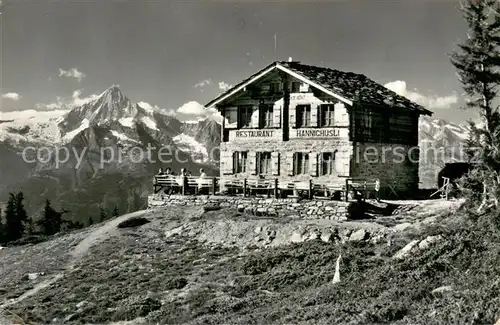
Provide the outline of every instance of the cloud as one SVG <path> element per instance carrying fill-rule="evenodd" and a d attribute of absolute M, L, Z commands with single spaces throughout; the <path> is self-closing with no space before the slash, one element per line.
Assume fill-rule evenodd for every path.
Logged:
<path fill-rule="evenodd" d="M 81 97 L 83 90 L 84 89 L 78 89 L 80 90 L 75 90 L 72 95 L 72 101 L 71 105 L 74 106 L 80 106 L 85 104 L 98 98 L 99 98 L 99 95 L 97 94 L 92 94 L 86 97 Z"/>
<path fill-rule="evenodd" d="M 455 93 L 447 96 L 426 96 L 415 91 L 408 90 L 407 85 L 405 81 L 398 80 L 396 81 L 390 82 L 384 85 L 387 88 L 393 91 L 399 95 L 403 96 L 412 101 L 427 108 L 445 109 L 450 107 L 458 102 L 458 97 Z"/>
<path fill-rule="evenodd" d="M 141 101 L 137 103 L 137 104 L 149 113 L 157 112 L 161 114 L 165 114 L 168 115 L 172 114 L 172 111 L 169 111 L 165 109 L 163 109 L 156 105 L 151 105 L 150 103 L 143 101 Z"/>
<path fill-rule="evenodd" d="M 199 82 L 194 85 L 195 88 L 202 88 L 206 86 L 211 85 L 212 83 L 211 79 L 207 79 L 203 80 Z"/>
<path fill-rule="evenodd" d="M 223 91 L 227 91 L 228 89 L 232 88 L 232 85 L 230 85 L 226 83 L 223 81 L 222 81 L 218 83 L 219 87 L 219 89 Z"/>
<path fill-rule="evenodd" d="M 75 107 L 80 106 L 99 98 L 99 94 L 92 94 L 85 97 L 81 97 L 84 89 L 80 89 L 73 91 L 71 98 L 67 98 L 59 96 L 57 96 L 55 101 L 47 104 L 43 103 L 39 103 L 35 105 L 35 108 L 39 110 L 58 110 L 63 109 L 67 110 Z"/>
<path fill-rule="evenodd" d="M 214 120 L 220 123 L 222 120 L 220 113 L 215 109 L 207 109 L 199 103 L 195 101 L 191 101 L 184 104 L 180 107 L 174 112 L 176 117 L 180 120 L 184 122 L 197 122 L 201 120 L 210 119 Z"/>
<path fill-rule="evenodd" d="M 68 70 L 60 69 L 59 70 L 59 77 L 67 77 L 74 78 L 78 80 L 78 82 L 81 82 L 84 77 L 87 76 L 82 72 L 77 70 L 79 69 L 75 68 L 72 68 Z"/>
<path fill-rule="evenodd" d="M 8 93 L 2 94 L 2 98 L 7 99 L 9 99 L 15 101 L 19 101 L 21 98 L 20 94 L 14 92 L 10 92 Z"/>

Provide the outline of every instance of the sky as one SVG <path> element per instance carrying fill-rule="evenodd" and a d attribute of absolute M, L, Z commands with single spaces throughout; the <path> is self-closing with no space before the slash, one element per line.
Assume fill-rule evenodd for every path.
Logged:
<path fill-rule="evenodd" d="M 448 55 L 465 36 L 466 26 L 458 10 L 459 2 L 450 0 L 354 1 L 189 1 L 133 0 L 125 1 L 97 0 L 3 0 L 1 7 L 1 111 L 32 109 L 50 110 L 74 106 L 98 95 L 113 84 L 118 84 L 125 95 L 134 102 L 142 102 L 169 111 L 198 109 L 230 86 L 237 83 L 276 60 L 286 60 L 290 57 L 302 63 L 361 73 L 435 112 L 435 117 L 461 123 L 471 116 L 470 112 L 461 110 L 463 93 Z"/>

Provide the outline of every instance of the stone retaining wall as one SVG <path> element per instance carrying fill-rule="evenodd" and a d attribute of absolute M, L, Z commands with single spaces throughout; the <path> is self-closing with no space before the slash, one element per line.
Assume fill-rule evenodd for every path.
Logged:
<path fill-rule="evenodd" d="M 236 208 L 241 212 L 245 212 L 261 216 L 291 216 L 295 218 L 312 219 L 347 220 L 351 212 L 352 203 L 340 201 L 314 200 L 300 200 L 296 198 L 285 198 L 287 199 L 273 198 L 239 197 L 227 196 L 209 196 L 205 195 L 191 196 L 156 194 L 148 196 L 148 208 L 177 205 L 198 206 L 209 206 L 232 207 Z"/>

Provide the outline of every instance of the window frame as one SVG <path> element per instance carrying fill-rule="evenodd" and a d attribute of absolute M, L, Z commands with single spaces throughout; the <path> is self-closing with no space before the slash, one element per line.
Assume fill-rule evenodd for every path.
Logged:
<path fill-rule="evenodd" d="M 310 104 L 306 104 L 304 105 L 298 105 L 295 107 L 296 123 L 295 122 L 296 128 L 305 128 L 312 127 L 311 120 L 311 115 L 312 108 Z M 306 125 L 304 125 L 304 121 L 307 121 Z M 306 116 L 306 118 L 303 117 Z"/>
<path fill-rule="evenodd" d="M 243 128 L 252 128 L 252 124 L 253 106 L 251 105 L 242 105 L 238 106 L 238 129 Z M 243 124 L 243 117 L 247 117 L 248 119 L 247 124 Z"/>
<path fill-rule="evenodd" d="M 300 87 L 302 83 L 297 81 L 292 81 L 291 84 L 291 93 L 300 93 Z"/>
<path fill-rule="evenodd" d="M 283 91 L 283 83 L 281 82 L 275 81 L 277 82 L 273 82 L 269 83 L 269 94 L 273 95 L 276 94 L 281 94 Z"/>
<path fill-rule="evenodd" d="M 295 152 L 293 155 L 293 174 L 296 175 L 308 175 L 310 169 L 309 164 L 310 166 L 310 160 L 309 153 L 305 152 Z"/>
<path fill-rule="evenodd" d="M 334 152 L 322 152 L 320 153 L 321 157 L 321 165 L 320 176 L 327 176 L 336 174 L 336 157 L 337 151 L 332 151 Z M 325 155 L 330 155 L 331 159 L 325 159 Z"/>
<path fill-rule="evenodd" d="M 266 128 L 274 128 L 274 105 L 268 104 L 263 104 L 259 105 L 259 128 L 263 129 Z M 265 120 L 267 116 L 268 120 Z"/>
<path fill-rule="evenodd" d="M 257 175 L 271 175 L 272 173 L 272 156 L 270 151 L 264 151 L 260 152 L 256 152 L 256 163 Z M 266 170 L 267 171 L 263 172 L 263 166 L 262 161 L 263 161 L 262 157 L 266 157 L 266 159 L 263 159 L 267 161 L 266 166 Z"/>
<path fill-rule="evenodd" d="M 335 109 L 334 104 L 321 104 L 320 107 L 320 126 L 323 127 L 334 127 L 335 123 Z M 329 113 L 330 115 L 327 119 L 326 117 L 326 113 Z M 328 123 L 325 122 L 329 121 L 328 122 Z"/>
<path fill-rule="evenodd" d="M 248 151 L 237 151 L 233 152 L 233 172 L 234 174 L 245 173 L 247 172 L 248 156 Z"/>

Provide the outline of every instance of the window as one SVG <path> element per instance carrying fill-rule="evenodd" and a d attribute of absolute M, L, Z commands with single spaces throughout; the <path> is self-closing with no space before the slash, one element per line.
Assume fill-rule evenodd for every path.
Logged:
<path fill-rule="evenodd" d="M 364 136 L 367 138 L 371 138 L 372 132 L 372 111 L 368 109 L 365 109 L 363 122 Z"/>
<path fill-rule="evenodd" d="M 303 174 L 307 174 L 309 170 L 309 155 L 306 153 L 295 153 L 294 156 L 294 174 L 297 175 Z"/>
<path fill-rule="evenodd" d="M 260 128 L 269 128 L 273 127 L 273 106 L 271 105 L 261 105 L 260 108 Z"/>
<path fill-rule="evenodd" d="M 247 158 L 247 152 L 234 152 L 233 155 L 233 163 L 234 173 L 242 173 L 246 172 Z"/>
<path fill-rule="evenodd" d="M 311 106 L 309 105 L 297 105 L 296 108 L 296 115 L 297 121 L 296 123 L 297 127 L 307 127 L 311 126 Z"/>
<path fill-rule="evenodd" d="M 276 94 L 281 93 L 283 89 L 282 84 L 281 82 L 272 82 L 274 83 L 270 83 L 270 88 L 269 90 L 270 94 Z"/>
<path fill-rule="evenodd" d="M 253 107 L 251 106 L 240 106 L 238 110 L 239 114 L 239 127 L 242 128 L 248 128 L 252 127 L 252 119 Z"/>
<path fill-rule="evenodd" d="M 322 105 L 320 106 L 321 118 L 321 126 L 324 127 L 333 127 L 334 123 L 334 105 L 330 104 L 326 104 L 328 105 Z"/>
<path fill-rule="evenodd" d="M 321 156 L 321 175 L 330 175 L 334 174 L 335 170 L 335 157 L 336 151 L 334 152 L 330 152 L 322 153 Z"/>
<path fill-rule="evenodd" d="M 292 89 L 291 91 L 292 93 L 296 93 L 300 92 L 300 87 L 301 83 L 299 82 L 292 82 Z"/>
<path fill-rule="evenodd" d="M 271 152 L 258 152 L 257 155 L 257 174 L 270 174 L 271 172 Z"/>

